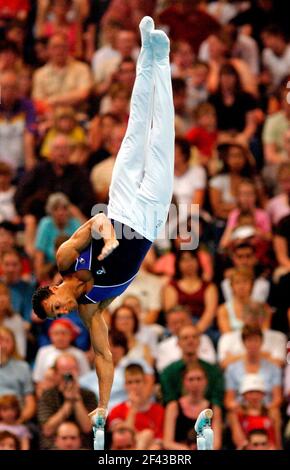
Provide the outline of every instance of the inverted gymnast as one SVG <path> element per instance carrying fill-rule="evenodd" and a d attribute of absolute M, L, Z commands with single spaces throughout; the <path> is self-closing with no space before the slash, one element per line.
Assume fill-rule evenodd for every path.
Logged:
<path fill-rule="evenodd" d="M 33 310 L 40 319 L 53 318 L 77 309 L 81 318 L 90 332 L 91 340 L 95 355 L 95 363 L 99 386 L 98 408 L 90 413 L 95 428 L 104 428 L 113 377 L 113 364 L 109 347 L 107 327 L 101 312 L 118 296 L 125 290 L 135 277 L 148 250 L 166 221 L 173 191 L 174 157 L 174 113 L 169 56 L 169 39 L 163 31 L 155 30 L 152 18 L 144 17 L 139 25 L 142 45 L 136 68 L 137 72 L 131 99 L 130 115 L 127 130 L 115 162 L 109 194 L 108 215 L 101 213 L 94 216 L 84 224 L 65 242 L 59 248 L 56 255 L 57 265 L 63 280 L 61 284 L 38 288 L 33 296 Z"/>

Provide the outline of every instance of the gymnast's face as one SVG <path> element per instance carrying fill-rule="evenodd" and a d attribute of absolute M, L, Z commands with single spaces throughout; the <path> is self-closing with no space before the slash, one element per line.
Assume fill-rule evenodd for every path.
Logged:
<path fill-rule="evenodd" d="M 43 305 L 47 314 L 48 318 L 55 318 L 59 315 L 67 314 L 72 311 L 77 309 L 78 305 L 76 300 L 70 292 L 68 292 L 64 285 L 60 284 L 59 286 L 51 286 L 50 289 L 52 293 L 49 298 L 43 300 Z"/>

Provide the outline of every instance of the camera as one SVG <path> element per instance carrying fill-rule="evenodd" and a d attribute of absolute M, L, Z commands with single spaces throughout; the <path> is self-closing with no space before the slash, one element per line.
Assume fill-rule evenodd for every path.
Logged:
<path fill-rule="evenodd" d="M 64 375 L 63 373 L 63 380 L 67 383 L 73 382 L 74 380 L 74 379 L 73 375 L 69 373 L 65 373 Z"/>

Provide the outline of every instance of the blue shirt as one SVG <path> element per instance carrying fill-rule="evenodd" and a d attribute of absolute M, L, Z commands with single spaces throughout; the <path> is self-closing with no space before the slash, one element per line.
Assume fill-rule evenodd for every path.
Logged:
<path fill-rule="evenodd" d="M 272 398 L 272 393 L 273 387 L 277 386 L 281 386 L 282 382 L 282 373 L 280 368 L 266 360 L 262 359 L 260 362 L 260 368 L 258 373 L 263 379 L 266 391 L 265 394 L 265 402 L 266 404 L 270 402 Z M 246 374 L 245 365 L 244 360 L 240 360 L 230 365 L 226 368 L 225 374 L 226 390 L 234 390 L 238 395 L 243 380 Z"/>
<path fill-rule="evenodd" d="M 48 216 L 42 218 L 40 222 L 37 230 L 35 246 L 36 246 L 36 249 L 44 253 L 46 262 L 55 263 L 55 241 L 59 235 L 67 235 L 69 238 L 81 225 L 78 219 L 71 217 L 68 221 L 65 227 L 61 230 L 57 227 L 52 217 Z"/>
<path fill-rule="evenodd" d="M 13 359 L 10 359 L 8 362 L 0 367 L 0 396 L 7 395 L 16 395 L 20 399 L 29 394 L 33 394 L 33 385 L 31 371 L 28 364 L 25 361 Z"/>
<path fill-rule="evenodd" d="M 9 284 L 9 288 L 12 305 L 14 311 L 20 314 L 23 319 L 28 322 L 31 322 L 32 303 L 31 302 L 32 296 L 34 292 L 34 285 L 28 282 L 21 280 L 13 284 Z"/>

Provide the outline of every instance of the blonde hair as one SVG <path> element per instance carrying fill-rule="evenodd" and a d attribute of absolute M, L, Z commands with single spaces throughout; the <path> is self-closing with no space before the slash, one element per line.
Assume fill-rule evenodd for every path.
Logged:
<path fill-rule="evenodd" d="M 9 299 L 9 304 L 8 309 L 7 307 L 5 314 L 6 312 L 7 317 L 11 317 L 15 314 L 14 313 L 11 303 L 11 298 L 9 289 L 6 285 L 6 284 L 0 281 L 0 295 L 6 295 Z"/>
<path fill-rule="evenodd" d="M 21 358 L 20 354 L 18 353 L 16 343 L 15 336 L 12 330 L 2 325 L 1 327 L 0 325 L 0 335 L 3 334 L 9 335 L 12 340 L 13 344 L 13 349 L 11 354 L 10 357 L 14 359 L 20 360 Z"/>
<path fill-rule="evenodd" d="M 245 267 L 240 267 L 242 268 L 234 268 L 230 276 L 230 281 L 232 285 L 236 278 L 242 278 L 242 279 L 251 281 L 251 283 L 254 283 L 254 276 L 253 272 L 249 269 Z"/>

